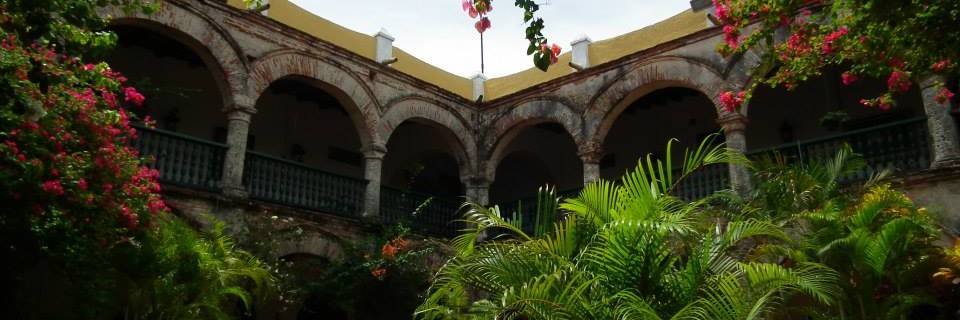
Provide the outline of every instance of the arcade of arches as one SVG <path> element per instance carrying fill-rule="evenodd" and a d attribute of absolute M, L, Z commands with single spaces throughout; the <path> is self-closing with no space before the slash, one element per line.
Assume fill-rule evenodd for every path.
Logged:
<path fill-rule="evenodd" d="M 955 120 L 948 110 L 937 109 L 924 80 L 902 97 L 893 112 L 862 108 L 857 100 L 883 90 L 885 82 L 866 78 L 848 87 L 840 84 L 839 76 L 830 72 L 793 90 L 761 88 L 741 114 L 718 109 L 715 93 L 721 88 L 742 88 L 748 82 L 744 64 L 729 66 L 710 49 L 720 33 L 703 35 L 682 51 L 663 51 L 659 57 L 616 60 L 589 73 L 578 73 L 548 81 L 540 90 L 525 90 L 488 101 L 474 101 L 352 53 L 281 34 L 274 39 L 255 36 L 256 32 L 288 26 L 254 15 L 240 15 L 224 4 L 203 4 L 202 10 L 192 13 L 173 0 L 158 17 L 127 17 L 111 28 L 119 33 L 120 45 L 106 60 L 145 93 L 148 102 L 140 113 L 157 121 L 156 130 L 142 129 L 139 146 L 144 153 L 154 156 L 164 184 L 352 219 L 380 217 L 389 222 L 414 210 L 419 202 L 433 197 L 432 206 L 421 213 L 432 228 L 445 229 L 458 217 L 456 206 L 465 199 L 488 204 L 502 204 L 534 196 L 538 186 L 551 185 L 560 191 L 574 191 L 596 178 L 615 180 L 649 154 L 659 157 L 673 137 L 674 159 L 712 134 L 736 151 L 748 154 L 773 150 L 806 153 L 825 152 L 843 142 L 851 143 L 876 168 L 894 166 L 906 173 L 953 166 L 960 157 Z M 735 165 L 705 169 L 681 186 L 681 197 L 697 198 L 719 189 L 749 190 L 750 182 L 745 168 Z M 558 111 L 544 116 L 542 108 L 525 113 L 516 102 L 539 100 Z M 201 27 L 219 20 L 193 17 L 198 14 L 227 17 L 236 23 Z M 236 27 L 240 22 L 250 20 L 245 29 Z"/>

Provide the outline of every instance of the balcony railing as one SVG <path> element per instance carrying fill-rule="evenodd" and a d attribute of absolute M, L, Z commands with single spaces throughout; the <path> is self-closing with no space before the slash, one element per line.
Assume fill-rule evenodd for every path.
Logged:
<path fill-rule="evenodd" d="M 503 201 L 499 203 L 500 213 L 503 217 L 515 221 L 520 220 L 523 231 L 529 233 L 533 233 L 536 218 L 537 202 L 537 195 L 532 196 L 510 201 Z M 560 191 L 557 191 L 557 197 L 560 198 L 560 203 L 562 203 L 563 199 L 577 197 L 583 188 L 574 188 Z"/>
<path fill-rule="evenodd" d="M 406 219 L 415 231 L 438 236 L 453 236 L 463 226 L 455 221 L 462 218 L 460 210 L 463 200 L 434 196 L 427 194 L 383 186 L 380 192 L 380 215 L 384 222 L 391 223 Z M 427 199 L 431 201 L 424 206 L 420 207 Z M 419 206 L 420 211 L 413 215 Z"/>
<path fill-rule="evenodd" d="M 225 154 L 227 145 L 204 140 L 178 133 L 157 129 L 151 129 L 140 126 L 134 126 L 138 131 L 138 139 L 134 140 L 134 145 L 144 157 L 154 156 L 155 160 L 149 166 L 160 171 L 159 179 L 162 183 L 207 190 L 214 190 L 218 189 L 222 173 Z"/>
<path fill-rule="evenodd" d="M 729 168 L 729 164 L 714 164 L 699 169 L 680 181 L 674 187 L 673 195 L 687 201 L 691 201 L 704 198 L 719 190 L 730 189 Z M 679 172 L 677 172 L 675 178 L 679 176 Z"/>
<path fill-rule="evenodd" d="M 362 213 L 367 181 L 361 179 L 334 174 L 303 164 L 255 152 L 247 152 L 245 161 L 243 181 L 251 198 L 290 206 L 319 211 L 350 217 L 357 217 Z"/>
<path fill-rule="evenodd" d="M 917 117 L 862 129 L 854 130 L 824 137 L 791 143 L 772 148 L 762 149 L 747 154 L 753 158 L 776 151 L 790 160 L 802 159 L 806 161 L 812 161 L 832 158 L 844 143 L 850 144 L 853 151 L 862 155 L 867 164 L 865 168 L 843 178 L 845 182 L 867 179 L 871 172 L 893 167 L 900 172 L 916 171 L 928 168 L 930 163 L 930 152 L 927 138 L 928 134 L 927 125 L 925 117 Z"/>

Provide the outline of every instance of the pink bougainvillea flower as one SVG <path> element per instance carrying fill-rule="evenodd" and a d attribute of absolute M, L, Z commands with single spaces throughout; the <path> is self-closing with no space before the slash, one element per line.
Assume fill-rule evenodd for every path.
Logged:
<path fill-rule="evenodd" d="M 478 18 L 476 17 L 480 14 L 479 13 L 474 6 L 471 5 L 468 9 L 467 12 L 471 19 L 472 18 Z"/>
<path fill-rule="evenodd" d="M 859 78 L 855 75 L 848 72 L 844 72 L 841 76 L 843 85 L 849 85 L 857 81 Z"/>
<path fill-rule="evenodd" d="M 64 190 L 60 181 L 55 180 L 51 180 L 42 183 L 41 188 L 45 191 L 51 193 L 55 195 L 60 196 L 64 194 Z"/>
<path fill-rule="evenodd" d="M 485 32 L 485 31 L 491 27 L 491 23 L 487 17 L 483 17 L 475 23 L 475 27 L 478 32 L 481 33 Z"/>
<path fill-rule="evenodd" d="M 126 102 L 130 103 L 136 106 L 141 106 L 145 100 L 144 96 L 138 92 L 135 88 L 131 87 L 124 87 L 123 89 Z"/>
<path fill-rule="evenodd" d="M 948 102 L 949 100 L 953 99 L 954 95 L 948 88 L 941 88 L 937 95 L 934 99 L 940 104 L 944 104 Z"/>
<path fill-rule="evenodd" d="M 739 46 L 739 32 L 735 26 L 729 25 L 725 25 L 723 28 L 724 37 L 724 41 L 726 45 L 732 48 Z"/>
<path fill-rule="evenodd" d="M 721 21 L 725 21 L 730 18 L 729 12 L 728 10 L 726 1 L 718 0 L 713 0 L 713 4 L 715 9 L 716 17 Z"/>
<path fill-rule="evenodd" d="M 834 49 L 834 45 L 833 45 L 835 41 L 848 33 L 848 28 L 842 27 L 837 30 L 824 37 L 824 41 L 822 45 L 822 50 L 824 54 L 829 54 L 833 53 Z"/>
<path fill-rule="evenodd" d="M 462 7 L 463 11 L 467 12 L 470 10 L 468 9 L 474 6 L 474 5 L 472 0 L 463 0 L 462 3 Z"/>
<path fill-rule="evenodd" d="M 542 43 L 540 47 L 541 53 L 550 57 L 550 63 L 555 64 L 558 60 L 558 56 L 561 51 L 561 47 L 555 43 L 549 46 L 545 43 Z"/>
<path fill-rule="evenodd" d="M 911 83 L 909 79 L 909 75 L 905 72 L 898 70 L 894 70 L 888 78 L 887 82 L 889 90 L 893 92 L 903 92 L 909 90 Z"/>
<path fill-rule="evenodd" d="M 942 60 L 935 63 L 931 66 L 931 70 L 934 72 L 939 72 L 949 67 L 950 65 L 950 61 L 948 60 Z"/>
<path fill-rule="evenodd" d="M 731 91 L 725 91 L 720 94 L 720 100 L 725 110 L 729 112 L 734 112 L 744 101 L 746 97 L 746 92 L 742 91 L 735 93 Z"/>

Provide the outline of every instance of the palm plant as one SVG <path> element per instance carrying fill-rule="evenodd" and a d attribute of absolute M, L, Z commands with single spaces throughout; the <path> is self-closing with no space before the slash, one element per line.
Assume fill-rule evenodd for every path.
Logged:
<path fill-rule="evenodd" d="M 244 312 L 252 311 L 255 303 L 267 297 L 274 289 L 274 278 L 262 262 L 248 252 L 236 248 L 232 239 L 225 235 L 223 222 L 216 222 L 213 229 L 205 232 L 198 232 L 177 217 L 163 217 L 157 220 L 161 223 L 156 239 L 141 245 L 154 247 L 154 250 L 142 250 L 154 256 L 148 257 L 152 262 L 145 273 L 150 277 L 130 283 L 133 288 L 125 317 L 139 319 L 232 319 Z"/>
<path fill-rule="evenodd" d="M 832 304 L 840 290 L 835 285 L 838 274 L 815 262 L 802 262 L 791 268 L 776 264 L 774 260 L 747 254 L 744 242 L 761 240 L 784 241 L 789 237 L 780 227 L 765 219 L 732 220 L 723 225 L 704 227 L 709 220 L 699 214 L 707 200 L 684 202 L 671 194 L 677 184 L 687 176 L 708 165 L 746 161 L 718 145 L 711 145 L 712 137 L 703 141 L 696 150 L 685 152 L 679 175 L 674 176 L 669 142 L 664 162 L 648 157 L 617 184 L 603 180 L 589 185 L 575 198 L 560 204 L 552 190 L 543 189 L 539 198 L 538 216 L 553 216 L 551 228 L 535 228 L 542 231 L 532 235 L 525 233 L 520 225 L 503 217 L 498 207 L 489 208 L 473 203 L 466 204 L 468 229 L 452 241 L 458 252 L 439 272 L 426 300 L 417 310 L 416 316 L 426 319 L 472 318 L 539 319 L 756 319 L 765 317 L 793 296 L 804 295 L 817 303 Z M 499 234 L 497 238 L 479 241 L 484 234 Z"/>
<path fill-rule="evenodd" d="M 861 156 L 853 153 L 849 146 L 843 146 L 832 159 L 817 162 L 788 164 L 779 156 L 768 157 L 757 165 L 755 192 L 744 198 L 728 194 L 720 196 L 726 203 L 713 211 L 743 218 L 770 218 L 785 228 L 790 240 L 786 242 L 759 246 L 754 249 L 778 256 L 786 263 L 815 262 L 828 266 L 840 276 L 836 284 L 844 291 L 834 308 L 817 310 L 820 317 L 838 317 L 842 319 L 895 319 L 909 316 L 916 306 L 937 304 L 929 293 L 931 275 L 936 271 L 932 259 L 937 253 L 933 241 L 940 231 L 936 228 L 934 220 L 902 193 L 894 190 L 883 182 L 889 171 L 882 171 L 860 184 L 841 184 L 846 175 L 860 170 L 866 165 Z"/>

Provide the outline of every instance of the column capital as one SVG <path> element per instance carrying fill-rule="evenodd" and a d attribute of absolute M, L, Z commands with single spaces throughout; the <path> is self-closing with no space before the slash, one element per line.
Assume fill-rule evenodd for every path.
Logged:
<path fill-rule="evenodd" d="M 245 95 L 234 95 L 230 104 L 227 105 L 222 108 L 222 112 L 227 114 L 238 113 L 245 113 L 251 115 L 256 113 L 255 100 Z"/>
<path fill-rule="evenodd" d="M 739 113 L 726 113 L 716 120 L 718 124 L 720 124 L 725 134 L 728 134 L 736 132 L 743 133 L 746 129 L 747 125 L 750 121 L 746 117 Z"/>
<path fill-rule="evenodd" d="M 478 175 L 470 175 L 468 176 L 462 176 L 460 181 L 463 181 L 464 185 L 468 187 L 490 187 L 491 181 L 485 177 Z"/>
<path fill-rule="evenodd" d="M 222 111 L 226 114 L 227 120 L 237 120 L 242 121 L 249 122 L 252 116 L 252 115 L 256 113 L 256 109 L 235 105 L 223 107 Z"/>
<path fill-rule="evenodd" d="M 580 157 L 583 163 L 596 164 L 600 162 L 603 157 L 603 149 L 601 144 L 597 142 L 589 142 L 579 147 L 577 155 Z"/>
<path fill-rule="evenodd" d="M 933 74 L 935 75 L 930 75 L 920 79 L 919 84 L 921 90 L 924 89 L 941 86 L 945 84 L 947 80 L 945 76 Z"/>
<path fill-rule="evenodd" d="M 378 159 L 382 160 L 387 152 L 387 149 L 385 145 L 381 143 L 373 143 L 366 147 L 362 151 L 365 159 Z"/>

